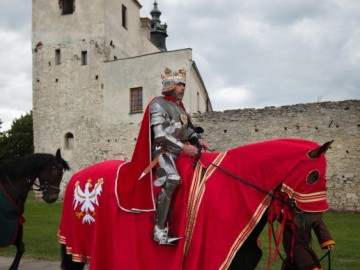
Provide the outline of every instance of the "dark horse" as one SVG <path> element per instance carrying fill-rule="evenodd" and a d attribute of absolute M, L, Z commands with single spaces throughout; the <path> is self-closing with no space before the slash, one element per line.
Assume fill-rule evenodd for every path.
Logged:
<path fill-rule="evenodd" d="M 267 216 L 272 219 L 278 219 L 280 214 L 291 221 L 293 208 L 307 213 L 318 213 L 327 210 L 328 206 L 326 199 L 326 165 L 325 152 L 330 146 L 331 142 L 320 145 L 314 142 L 298 139 L 280 139 L 237 147 L 222 153 L 203 153 L 196 167 L 192 167 L 195 160 L 182 154 L 176 162 L 182 176 L 182 184 L 175 197 L 171 222 L 176 234 L 183 237 L 175 246 L 160 246 L 152 240 L 151 233 L 154 222 L 154 212 L 129 213 L 122 206 L 122 199 L 119 192 L 126 184 L 126 180 L 121 175 L 121 170 L 129 163 L 122 161 L 108 161 L 97 163 L 74 174 L 67 187 L 58 237 L 62 247 L 62 269 L 71 270 L 82 269 L 85 263 L 90 263 L 91 269 L 129 269 L 133 270 L 182 269 L 190 270 L 203 269 L 239 269 L 254 270 L 263 255 L 257 240 L 267 221 Z M 154 189 L 154 198 L 159 190 Z M 288 207 L 288 213 L 281 210 Z M 275 202 L 282 207 L 274 207 Z M 133 194 L 129 191 L 121 194 Z"/>
<path fill-rule="evenodd" d="M 64 171 L 70 169 L 68 164 L 61 156 L 60 148 L 55 155 L 44 153 L 35 153 L 19 159 L 15 161 L 0 165 L 0 218 L 1 222 L 0 239 L 0 247 L 6 247 L 12 244 L 16 246 L 16 255 L 12 264 L 9 270 L 14 270 L 18 269 L 21 258 L 25 250 L 25 246 L 23 242 L 23 225 L 24 221 L 23 216 L 25 203 L 29 192 L 35 183 L 36 178 L 39 181 L 38 190 L 42 192 L 42 196 L 43 200 L 50 204 L 57 200 L 60 189 L 59 187 Z"/>

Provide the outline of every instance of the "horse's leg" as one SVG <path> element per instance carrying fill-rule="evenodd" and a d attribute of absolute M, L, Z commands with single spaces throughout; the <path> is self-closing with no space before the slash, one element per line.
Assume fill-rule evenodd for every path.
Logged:
<path fill-rule="evenodd" d="M 259 222 L 237 253 L 234 258 L 228 270 L 242 269 L 240 270 L 254 270 L 259 262 L 262 256 L 262 249 L 258 246 L 257 241 L 259 236 L 267 222 L 267 214 L 264 214 Z"/>
<path fill-rule="evenodd" d="M 85 263 L 81 263 L 75 262 L 72 261 L 72 256 L 66 253 L 66 246 L 62 244 L 61 247 L 61 260 L 62 258 L 61 265 L 61 269 L 64 270 L 83 270 L 85 265 Z"/>
<path fill-rule="evenodd" d="M 11 266 L 10 266 L 9 270 L 17 270 L 21 259 L 23 254 L 25 250 L 25 245 L 22 240 L 23 236 L 23 226 L 21 225 L 19 225 L 18 233 L 15 240 L 14 244 L 16 247 L 16 255 Z"/>

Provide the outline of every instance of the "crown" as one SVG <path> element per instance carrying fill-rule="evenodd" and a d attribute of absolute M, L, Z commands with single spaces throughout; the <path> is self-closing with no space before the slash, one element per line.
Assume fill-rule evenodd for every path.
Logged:
<path fill-rule="evenodd" d="M 182 83 L 186 84 L 186 72 L 185 68 L 182 68 L 177 71 L 173 71 L 169 68 L 168 67 L 164 69 L 164 74 L 161 75 L 162 82 L 163 86 L 163 90 L 162 92 L 170 91 L 174 89 L 174 86 L 178 83 Z"/>

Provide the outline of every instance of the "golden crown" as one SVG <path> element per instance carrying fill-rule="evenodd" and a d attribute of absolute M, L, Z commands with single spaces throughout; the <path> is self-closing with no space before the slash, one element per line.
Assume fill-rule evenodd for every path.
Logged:
<path fill-rule="evenodd" d="M 177 71 L 172 71 L 171 69 L 167 67 L 164 71 L 164 75 L 161 75 L 162 81 L 164 85 L 164 82 L 170 82 L 174 83 L 181 82 L 185 83 L 186 81 L 186 72 L 185 68 L 180 69 Z"/>

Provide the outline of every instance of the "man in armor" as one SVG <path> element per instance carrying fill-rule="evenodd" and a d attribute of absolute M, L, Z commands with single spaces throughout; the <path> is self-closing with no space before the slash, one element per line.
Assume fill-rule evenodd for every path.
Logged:
<path fill-rule="evenodd" d="M 201 137 L 202 128 L 195 128 L 192 124 L 189 116 L 186 112 L 182 102 L 185 90 L 186 80 L 186 72 L 184 68 L 174 72 L 166 67 L 164 75 L 161 75 L 163 87 L 162 92 L 162 96 L 155 98 L 151 103 L 149 108 L 150 112 L 150 120 L 152 143 L 152 154 L 153 158 L 158 157 L 159 167 L 156 171 L 157 179 L 154 183 L 154 185 L 163 187 L 157 199 L 155 223 L 153 235 L 154 240 L 161 244 L 174 244 L 181 238 L 169 236 L 168 216 L 172 198 L 174 193 L 182 181 L 176 167 L 176 160 L 181 152 L 194 157 L 198 154 L 199 148 L 208 149 L 207 143 Z"/>

